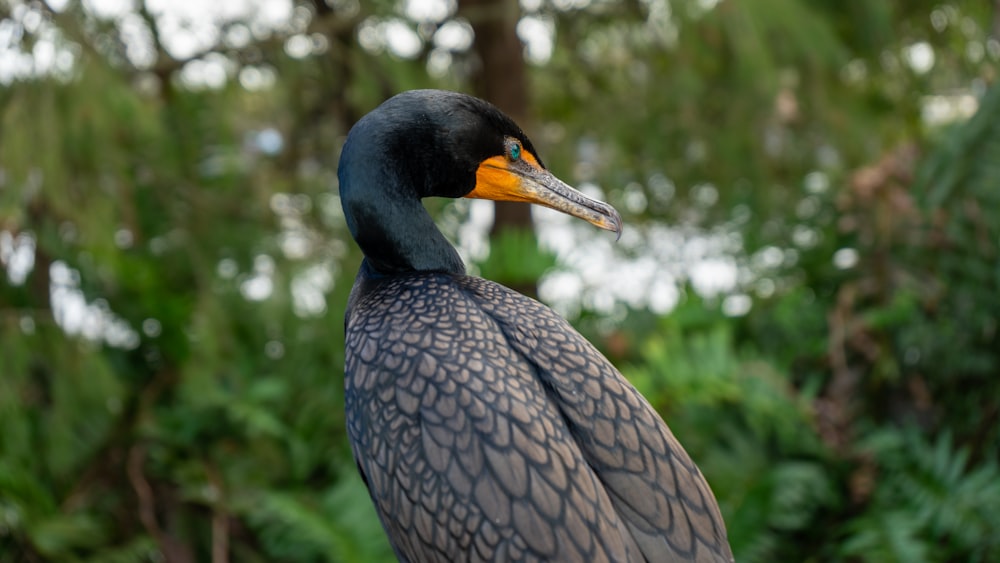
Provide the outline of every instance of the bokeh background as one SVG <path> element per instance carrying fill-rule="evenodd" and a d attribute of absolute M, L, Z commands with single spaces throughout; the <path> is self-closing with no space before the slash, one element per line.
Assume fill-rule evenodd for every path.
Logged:
<path fill-rule="evenodd" d="M 427 86 L 467 91 L 492 100 L 520 122 L 556 175 L 619 208 L 627 226 L 621 239 L 556 214 L 482 202 L 428 201 L 445 233 L 458 244 L 472 271 L 538 296 L 572 320 L 657 407 L 706 474 L 720 502 L 739 562 L 983 562 L 1000 560 L 1000 124 L 1000 1 L 943 0 L 175 0 L 0 0 L 0 560 L 6 562 L 391 561 L 392 555 L 349 454 L 342 410 L 343 309 L 360 257 L 344 226 L 336 186 L 338 152 L 352 123 L 395 92 Z"/>

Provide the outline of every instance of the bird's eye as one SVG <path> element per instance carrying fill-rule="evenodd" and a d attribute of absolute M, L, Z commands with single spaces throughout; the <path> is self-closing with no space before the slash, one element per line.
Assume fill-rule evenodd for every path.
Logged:
<path fill-rule="evenodd" d="M 521 146 L 519 142 L 515 141 L 508 142 L 508 157 L 511 161 L 515 161 L 520 159 L 521 153 Z"/>

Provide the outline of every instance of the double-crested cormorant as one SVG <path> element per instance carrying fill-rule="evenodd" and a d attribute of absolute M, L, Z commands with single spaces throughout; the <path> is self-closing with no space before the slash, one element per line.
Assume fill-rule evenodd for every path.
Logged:
<path fill-rule="evenodd" d="M 429 196 L 486 198 L 540 203 L 620 234 L 622 221 L 613 207 L 582 195 L 545 170 L 530 141 L 512 120 L 483 100 L 452 92 L 421 90 L 396 95 L 360 120 L 350 131 L 339 162 L 339 188 L 347 225 L 365 255 L 350 297 L 346 317 L 345 403 L 352 452 L 399 560 L 412 562 L 501 561 L 732 561 L 718 504 L 701 473 L 651 406 L 589 342 L 549 308 L 494 282 L 468 275 L 456 251 L 440 232 L 419 200 Z"/>

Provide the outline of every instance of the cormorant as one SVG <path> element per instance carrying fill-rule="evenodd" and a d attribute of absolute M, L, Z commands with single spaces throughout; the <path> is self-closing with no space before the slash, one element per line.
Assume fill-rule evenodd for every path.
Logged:
<path fill-rule="evenodd" d="M 347 136 L 338 167 L 339 189 L 348 228 L 365 255 L 346 312 L 345 410 L 353 455 L 398 558 L 406 562 L 509 561 L 733 561 L 723 522 L 715 498 L 701 473 L 651 406 L 589 342 L 549 308 L 494 282 L 467 275 L 462 260 L 419 201 L 432 195 L 535 202 L 583 219 L 603 229 L 621 233 L 621 218 L 611 206 L 587 197 L 556 178 L 543 165 L 529 139 L 512 120 L 487 102 L 459 93 L 419 89 L 394 96 L 357 122 Z"/>

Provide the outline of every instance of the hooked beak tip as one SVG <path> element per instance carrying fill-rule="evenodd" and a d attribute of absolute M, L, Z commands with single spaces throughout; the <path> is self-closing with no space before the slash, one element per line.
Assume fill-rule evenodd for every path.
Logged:
<path fill-rule="evenodd" d="M 603 229 L 614 233 L 616 242 L 620 241 L 623 230 L 623 225 L 621 219 L 616 214 L 613 216 L 605 217 L 606 221 L 596 225 Z"/>

